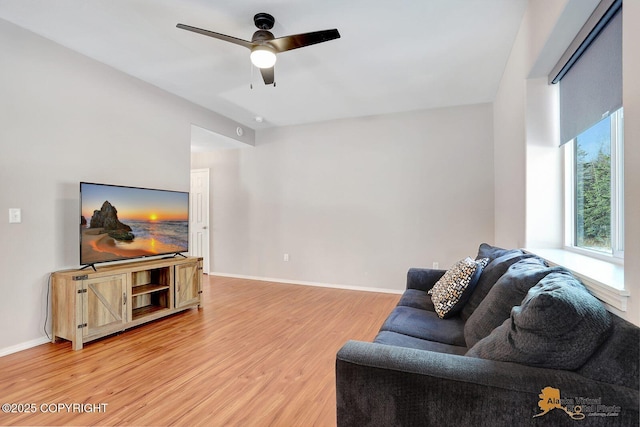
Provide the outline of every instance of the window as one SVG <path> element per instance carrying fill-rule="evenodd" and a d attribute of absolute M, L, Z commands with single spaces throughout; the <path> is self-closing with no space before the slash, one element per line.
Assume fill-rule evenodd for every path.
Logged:
<path fill-rule="evenodd" d="M 580 134 L 565 145 L 566 170 L 566 244 L 572 247 L 622 258 L 623 252 L 624 207 L 623 202 L 623 164 L 622 160 L 623 146 L 623 109 L 621 108 Z"/>
<path fill-rule="evenodd" d="M 624 230 L 623 151 L 622 64 L 622 0 L 601 0 L 594 11 L 549 76 L 550 83 L 559 83 L 561 145 L 565 145 L 565 242 L 566 246 L 597 256 L 622 259 L 624 251 L 623 234 Z"/>

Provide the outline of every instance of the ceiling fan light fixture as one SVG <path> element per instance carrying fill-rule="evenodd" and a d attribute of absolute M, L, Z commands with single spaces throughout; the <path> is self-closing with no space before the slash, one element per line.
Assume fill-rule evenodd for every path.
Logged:
<path fill-rule="evenodd" d="M 257 46 L 252 49 L 250 56 L 251 62 L 257 67 L 262 69 L 266 68 L 270 68 L 274 66 L 276 62 L 276 55 L 274 51 L 270 47 L 266 46 Z"/>

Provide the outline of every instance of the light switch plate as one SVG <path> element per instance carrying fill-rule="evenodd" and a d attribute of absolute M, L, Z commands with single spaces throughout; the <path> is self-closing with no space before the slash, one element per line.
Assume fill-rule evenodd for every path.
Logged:
<path fill-rule="evenodd" d="M 21 223 L 21 209 L 19 208 L 10 208 L 9 211 L 9 223 Z"/>

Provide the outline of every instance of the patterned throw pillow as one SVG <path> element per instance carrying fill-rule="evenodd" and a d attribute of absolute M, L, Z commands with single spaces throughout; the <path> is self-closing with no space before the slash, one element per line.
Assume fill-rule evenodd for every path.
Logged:
<path fill-rule="evenodd" d="M 431 294 L 432 299 L 436 312 L 440 318 L 448 318 L 460 311 L 474 290 L 483 268 L 488 264 L 490 258 L 483 258 L 479 260 L 474 260 L 468 257 L 457 263 L 443 275 L 428 293 Z"/>

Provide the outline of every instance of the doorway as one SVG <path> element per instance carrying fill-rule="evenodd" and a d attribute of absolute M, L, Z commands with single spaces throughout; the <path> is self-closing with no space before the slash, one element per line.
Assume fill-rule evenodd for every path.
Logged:
<path fill-rule="evenodd" d="M 214 223 L 210 224 L 210 202 L 215 203 L 214 195 L 210 193 L 210 170 L 214 171 L 212 177 L 215 181 L 215 171 L 211 153 L 223 150 L 229 150 L 252 147 L 252 143 L 239 141 L 211 130 L 191 124 L 191 151 L 192 157 L 190 211 L 190 255 L 203 257 L 203 269 L 206 274 L 211 273 L 211 268 L 215 268 L 215 253 L 209 253 L 213 250 L 210 244 L 215 237 L 212 231 L 215 227 Z M 245 138 L 253 142 L 254 136 L 245 134 Z"/>

